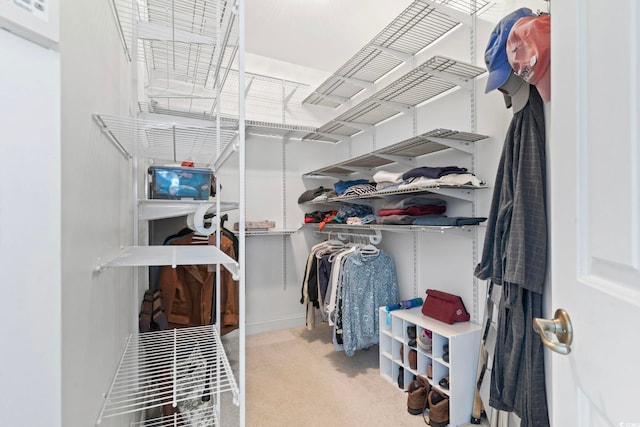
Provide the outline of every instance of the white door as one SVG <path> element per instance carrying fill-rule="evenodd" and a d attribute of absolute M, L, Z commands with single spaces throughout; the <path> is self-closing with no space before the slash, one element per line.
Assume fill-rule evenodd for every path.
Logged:
<path fill-rule="evenodd" d="M 640 14 L 637 0 L 563 0 L 551 2 L 552 89 L 550 136 L 548 144 L 551 222 L 551 252 L 552 308 L 548 314 L 551 318 L 556 308 L 565 308 L 573 323 L 574 336 L 570 355 L 565 356 L 547 351 L 547 366 L 551 372 L 551 420 L 554 427 L 579 426 L 640 427 L 640 121 L 638 105 L 640 101 L 640 34 L 638 29 Z"/>

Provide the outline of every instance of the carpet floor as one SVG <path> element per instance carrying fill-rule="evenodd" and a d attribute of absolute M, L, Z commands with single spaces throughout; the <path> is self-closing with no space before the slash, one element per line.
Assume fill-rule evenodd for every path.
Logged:
<path fill-rule="evenodd" d="M 246 342 L 246 427 L 281 427 L 298 426 L 313 427 L 340 426 L 396 427 L 425 425 L 422 416 L 412 416 L 407 411 L 407 395 L 396 386 L 379 376 L 379 364 L 378 347 L 358 351 L 350 358 L 343 352 L 334 351 L 331 339 L 331 328 L 326 324 L 322 324 L 310 331 L 303 327 L 270 332 L 248 336 Z"/>

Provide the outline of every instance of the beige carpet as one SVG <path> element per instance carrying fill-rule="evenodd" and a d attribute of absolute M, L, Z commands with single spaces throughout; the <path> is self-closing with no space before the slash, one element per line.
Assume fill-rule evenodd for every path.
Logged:
<path fill-rule="evenodd" d="M 318 427 L 361 427 L 393 427 L 425 425 L 422 417 L 408 414 L 406 406 L 407 395 L 396 386 L 379 376 L 379 364 L 378 347 L 357 351 L 353 357 L 346 356 L 344 352 L 335 352 L 331 340 L 331 330 L 327 324 L 323 324 L 310 331 L 303 327 L 248 336 L 246 342 L 246 427 L 287 427 L 291 426 Z"/>

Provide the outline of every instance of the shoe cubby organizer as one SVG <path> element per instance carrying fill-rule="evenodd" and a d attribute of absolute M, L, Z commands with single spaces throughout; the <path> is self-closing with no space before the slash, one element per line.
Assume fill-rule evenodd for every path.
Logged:
<path fill-rule="evenodd" d="M 380 375 L 398 388 L 398 378 L 401 374 L 403 385 L 402 390 L 406 390 L 414 375 L 421 375 L 428 378 L 431 385 L 448 396 L 450 400 L 450 425 L 455 426 L 469 422 L 472 412 L 478 356 L 481 334 L 481 326 L 468 322 L 458 323 L 451 325 L 423 315 L 420 307 L 396 310 L 387 313 L 384 307 L 380 307 L 379 348 Z M 410 337 L 407 329 L 411 327 L 415 327 L 417 340 L 425 329 L 431 331 L 432 339 L 431 351 L 427 351 L 418 345 L 409 346 Z M 410 350 L 415 350 L 417 354 L 415 368 L 410 362 Z M 448 388 L 441 386 L 439 382 L 448 376 Z M 431 365 L 431 378 L 427 373 Z"/>

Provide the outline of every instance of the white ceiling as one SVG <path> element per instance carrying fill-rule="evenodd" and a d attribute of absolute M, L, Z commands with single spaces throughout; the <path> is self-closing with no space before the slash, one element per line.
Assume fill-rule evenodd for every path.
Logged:
<path fill-rule="evenodd" d="M 368 42 L 410 4 L 413 0 L 245 0 L 246 40 L 246 52 L 272 58 L 329 72 L 333 72 Z"/>
<path fill-rule="evenodd" d="M 341 66 L 404 10 L 414 0 L 245 0 L 246 40 L 246 52 L 312 68 L 332 73 Z M 506 14 L 519 7 L 529 7 L 533 10 L 547 10 L 550 2 L 543 0 L 490 0 L 490 7 L 483 11 L 482 17 L 490 22 L 497 22 Z"/>

